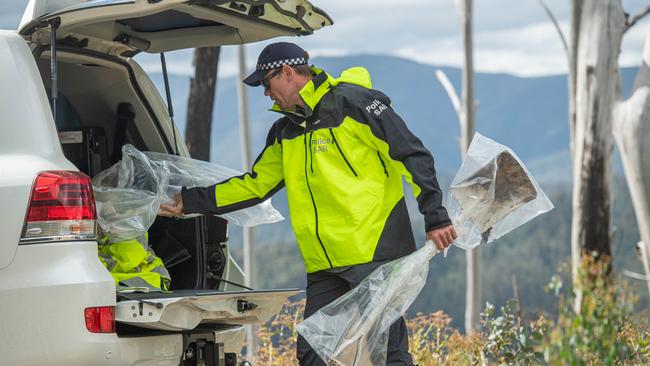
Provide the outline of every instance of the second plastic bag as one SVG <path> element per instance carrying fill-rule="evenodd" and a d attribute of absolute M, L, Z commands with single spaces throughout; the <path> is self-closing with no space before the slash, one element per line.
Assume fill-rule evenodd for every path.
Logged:
<path fill-rule="evenodd" d="M 170 197 L 174 194 L 180 192 L 182 187 L 202 187 L 211 185 L 229 178 L 241 175 L 242 173 L 227 167 L 208 162 L 173 155 L 151 152 L 144 152 L 145 156 L 155 163 L 166 163 L 170 172 L 169 183 L 166 188 L 166 195 Z M 272 206 L 271 199 L 254 206 L 225 214 L 223 217 L 239 226 L 253 226 L 261 224 L 278 222 L 284 219 L 282 215 Z"/>
<path fill-rule="evenodd" d="M 386 364 L 388 332 L 390 326 L 406 312 L 425 284 L 429 268 L 429 260 L 439 252 L 431 242 L 427 242 L 423 247 L 410 255 L 385 264 L 375 270 L 356 287 L 298 324 L 297 329 L 323 361 L 329 365 L 346 366 L 377 365 Z M 517 156 L 508 148 L 476 133 L 466 156 L 450 187 L 447 208 L 451 219 L 459 235 L 454 244 L 464 249 L 471 248 L 494 240 L 539 215 L 554 207 Z"/>
<path fill-rule="evenodd" d="M 426 282 L 430 259 L 439 252 L 430 241 L 425 246 L 410 255 L 383 265 L 375 270 L 356 287 L 332 303 L 319 310 L 297 326 L 298 332 L 307 340 L 318 355 L 330 365 L 386 365 L 388 330 L 392 324 L 406 312 L 419 293 Z"/>
<path fill-rule="evenodd" d="M 161 203 L 169 202 L 172 194 L 179 192 L 182 186 L 193 187 L 210 185 L 241 173 L 212 163 L 160 153 L 143 153 L 131 145 L 125 145 L 122 149 L 122 160 L 93 178 L 93 186 L 97 204 L 98 222 L 104 234 L 108 236 L 110 242 L 119 242 L 143 237 L 156 218 Z M 259 205 L 227 214 L 221 215 L 231 222 L 241 226 L 252 226 L 280 221 L 284 218 L 271 204 L 269 200 Z"/>

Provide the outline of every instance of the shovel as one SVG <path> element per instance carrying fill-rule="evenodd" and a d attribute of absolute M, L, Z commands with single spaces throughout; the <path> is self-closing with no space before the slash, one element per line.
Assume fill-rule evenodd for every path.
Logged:
<path fill-rule="evenodd" d="M 467 225 L 463 222 L 469 219 L 481 234 L 481 244 L 488 242 L 493 226 L 505 217 L 537 197 L 537 190 L 524 168 L 509 151 L 502 151 L 498 155 L 472 174 L 451 186 L 449 190 L 460 206 L 460 215 L 454 224 L 459 228 Z"/>

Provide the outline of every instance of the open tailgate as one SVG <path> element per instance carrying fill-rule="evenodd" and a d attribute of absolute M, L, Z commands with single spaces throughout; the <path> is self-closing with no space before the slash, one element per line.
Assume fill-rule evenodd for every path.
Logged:
<path fill-rule="evenodd" d="M 210 0 L 30 0 L 19 28 L 19 33 L 29 41 L 49 46 L 51 39 L 50 33 L 53 27 L 57 29 L 57 39 L 87 49 L 109 54 L 129 56 L 139 52 L 157 53 L 180 49 L 250 43 L 281 36 L 307 35 L 333 23 L 327 14 L 306 0 L 254 0 L 240 1 Z"/>
<path fill-rule="evenodd" d="M 175 331 L 192 330 L 200 324 L 239 324 L 261 323 L 266 321 L 272 316 L 278 313 L 288 298 L 302 292 L 296 289 L 285 289 L 281 290 L 260 290 L 236 292 L 221 292 L 213 290 L 193 290 L 175 291 L 171 293 L 137 293 L 123 294 L 129 298 L 116 303 L 116 321 L 133 326 L 159 330 Z"/>

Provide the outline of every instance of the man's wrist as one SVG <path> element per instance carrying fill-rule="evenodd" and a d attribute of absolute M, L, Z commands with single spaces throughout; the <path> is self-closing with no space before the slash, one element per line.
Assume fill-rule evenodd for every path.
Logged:
<path fill-rule="evenodd" d="M 424 216 L 425 226 L 426 232 L 452 224 L 447 211 L 445 207 L 440 206 L 436 209 L 428 210 Z"/>
<path fill-rule="evenodd" d="M 425 229 L 427 233 L 433 230 L 441 228 L 448 226 L 452 224 L 452 220 L 448 219 L 440 222 L 438 222 L 433 224 L 425 225 Z"/>

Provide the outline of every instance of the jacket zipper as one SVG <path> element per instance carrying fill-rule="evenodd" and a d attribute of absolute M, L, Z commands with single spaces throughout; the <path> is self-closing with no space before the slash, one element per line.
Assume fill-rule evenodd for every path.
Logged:
<path fill-rule="evenodd" d="M 332 128 L 329 128 L 330 133 L 333 141 L 343 159 L 355 177 L 358 177 L 358 175 L 347 159 L 338 143 L 336 139 Z"/>
<path fill-rule="evenodd" d="M 388 178 L 389 177 L 389 173 L 388 172 L 385 164 L 381 156 L 379 151 L 377 151 L 377 155 L 382 166 L 385 174 Z"/>
<path fill-rule="evenodd" d="M 306 182 L 315 213 L 315 228 L 316 236 L 323 250 L 331 269 L 333 267 L 332 263 L 328 255 L 324 245 L 320 237 L 318 229 L 318 213 L 314 198 L 309 182 L 308 174 L 307 161 L 305 163 L 305 176 Z M 311 146 L 308 146 L 307 141 L 307 136 L 306 131 L 304 135 L 305 155 L 305 160 L 307 160 L 308 157 L 307 150 L 309 148 L 311 152 Z M 311 138 L 310 143 L 311 145 Z"/>
<path fill-rule="evenodd" d="M 312 141 L 314 131 L 311 131 L 309 137 L 309 141 L 308 148 L 309 146 L 310 164 L 310 169 L 312 174 L 314 173 L 313 166 L 313 150 Z"/>

